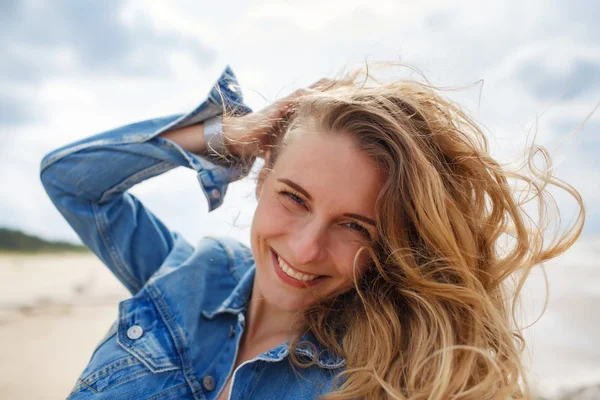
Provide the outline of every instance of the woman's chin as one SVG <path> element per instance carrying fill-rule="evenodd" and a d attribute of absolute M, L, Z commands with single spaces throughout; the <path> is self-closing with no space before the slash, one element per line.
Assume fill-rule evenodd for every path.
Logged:
<path fill-rule="evenodd" d="M 303 293 L 294 288 L 287 287 L 285 283 L 280 282 L 279 277 L 261 273 L 262 271 L 257 271 L 256 276 L 258 287 L 263 298 L 271 306 L 285 312 L 300 312 L 316 302 L 313 294 L 310 290 Z"/>

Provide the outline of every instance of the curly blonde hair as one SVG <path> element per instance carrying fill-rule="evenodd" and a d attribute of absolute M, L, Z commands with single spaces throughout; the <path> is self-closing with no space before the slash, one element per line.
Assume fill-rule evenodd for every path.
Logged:
<path fill-rule="evenodd" d="M 581 197 L 573 187 L 552 175 L 549 155 L 543 148 L 531 145 L 524 164 L 517 168 L 503 166 L 491 157 L 483 130 L 460 107 L 444 97 L 440 90 L 427 83 L 410 80 L 371 84 L 366 71 L 355 72 L 298 97 L 295 104 L 276 126 L 272 136 L 277 138 L 258 179 L 263 179 L 275 162 L 290 133 L 300 124 L 310 124 L 325 133 L 350 135 L 387 175 L 376 205 L 376 216 L 380 239 L 376 245 L 361 248 L 370 254 L 370 266 L 366 273 L 356 277 L 353 290 L 335 298 L 325 300 L 303 312 L 303 324 L 324 346 L 345 358 L 347 368 L 339 375 L 334 388 L 322 399 L 427 399 L 431 400 L 509 398 L 528 399 L 532 397 L 520 355 L 524 347 L 524 340 L 515 318 L 515 305 L 527 276 L 533 267 L 563 253 L 576 241 L 583 228 L 584 210 Z M 577 218 L 571 227 L 548 240 L 549 226 L 560 214 L 548 190 L 553 185 L 572 195 L 580 206 Z M 538 215 L 535 219 L 525 212 L 526 204 L 536 200 Z M 537 153 L 546 161 L 544 169 L 535 168 L 533 160 Z M 296 366 L 310 365 L 290 351 L 291 358 Z M 302 333 L 300 329 L 290 346 L 297 346 Z"/>

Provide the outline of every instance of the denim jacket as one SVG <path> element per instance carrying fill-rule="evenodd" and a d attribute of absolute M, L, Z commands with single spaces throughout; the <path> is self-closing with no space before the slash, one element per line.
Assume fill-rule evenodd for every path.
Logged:
<path fill-rule="evenodd" d="M 230 399 L 312 399 L 330 391 L 335 377 L 344 368 L 344 360 L 323 348 L 310 334 L 295 351 L 301 358 L 316 359 L 316 363 L 306 368 L 291 366 L 288 343 L 282 344 L 233 369 L 244 328 L 246 308 L 251 292 L 255 268 L 251 250 L 236 240 L 225 237 L 205 237 L 194 247 L 178 234 L 171 231 L 134 196 L 126 191 L 136 184 L 179 166 L 194 169 L 211 211 L 221 205 L 229 183 L 246 174 L 240 167 L 218 165 L 200 156 L 186 151 L 173 142 L 158 135 L 169 130 L 196 124 L 221 113 L 224 107 L 247 113 L 252 111 L 244 104 L 234 73 L 227 67 L 205 100 L 191 112 L 143 121 L 95 135 L 58 149 L 45 156 L 41 163 L 41 180 L 51 200 L 90 250 L 95 253 L 134 296 L 119 303 L 118 318 L 94 351 L 89 362 L 70 394 L 69 399 L 216 399 L 231 375 Z"/>

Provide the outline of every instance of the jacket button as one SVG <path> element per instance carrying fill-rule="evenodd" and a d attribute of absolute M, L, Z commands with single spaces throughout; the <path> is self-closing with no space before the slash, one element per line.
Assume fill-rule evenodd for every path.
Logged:
<path fill-rule="evenodd" d="M 203 377 L 202 383 L 205 390 L 209 391 L 213 391 L 215 388 L 215 380 L 213 376 L 209 375 Z"/>
<path fill-rule="evenodd" d="M 213 189 L 211 193 L 211 194 L 214 199 L 218 199 L 220 195 L 220 191 L 217 189 Z"/>
<path fill-rule="evenodd" d="M 138 325 L 134 325 L 127 329 L 127 337 L 132 340 L 136 340 L 140 338 L 143 334 L 143 332 L 144 332 L 142 327 Z"/>

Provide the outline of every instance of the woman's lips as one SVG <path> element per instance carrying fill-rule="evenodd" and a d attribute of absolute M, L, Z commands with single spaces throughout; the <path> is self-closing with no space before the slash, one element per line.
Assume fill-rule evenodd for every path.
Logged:
<path fill-rule="evenodd" d="M 319 283 L 324 280 L 327 276 L 320 276 L 316 278 L 309 281 L 302 281 L 294 278 L 288 275 L 282 270 L 280 265 L 277 259 L 277 255 L 271 248 L 270 250 L 274 269 L 276 273 L 283 282 L 295 287 L 300 288 L 306 288 L 311 287 Z"/>

